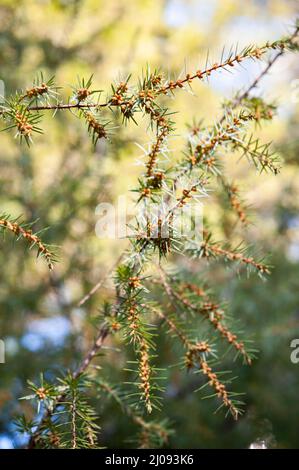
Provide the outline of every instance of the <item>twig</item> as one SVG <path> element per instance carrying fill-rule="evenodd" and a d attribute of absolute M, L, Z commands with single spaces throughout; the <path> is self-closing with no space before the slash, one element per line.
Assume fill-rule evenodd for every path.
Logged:
<path fill-rule="evenodd" d="M 119 106 L 119 104 L 109 101 L 101 104 L 91 103 L 78 103 L 74 104 L 66 103 L 62 103 L 54 105 L 46 105 L 28 106 L 27 109 L 29 111 L 55 110 L 81 109 L 96 108 L 100 108 L 114 106 Z M 128 104 L 128 102 L 123 102 L 120 104 L 124 105 Z"/>
<path fill-rule="evenodd" d="M 76 426 L 76 396 L 74 396 L 73 399 L 71 407 L 71 413 L 72 417 L 71 421 L 72 435 L 72 447 L 74 450 L 77 446 Z"/>
<path fill-rule="evenodd" d="M 285 52 L 285 49 L 281 49 L 280 51 L 275 54 L 273 58 L 269 60 L 267 65 L 264 70 L 260 73 L 248 87 L 241 95 L 237 96 L 233 103 L 233 109 L 241 104 L 243 100 L 247 98 L 252 90 L 256 88 L 259 83 L 263 78 L 269 71 L 270 69 L 276 62 Z M 292 42 L 297 38 L 299 31 L 299 27 L 297 27 L 294 31 L 290 38 L 290 43 L 294 43 Z M 222 116 L 221 123 L 225 118 L 225 116 Z"/>
<path fill-rule="evenodd" d="M 76 305 L 79 307 L 83 306 L 102 286 L 111 272 L 117 267 L 123 257 L 125 253 L 124 251 L 118 258 L 111 268 L 107 271 L 104 277 L 96 284 L 93 287 Z"/>
<path fill-rule="evenodd" d="M 103 345 L 105 340 L 109 333 L 109 328 L 104 324 L 101 328 L 93 346 L 87 354 L 79 367 L 72 374 L 74 379 L 75 379 L 82 375 L 86 371 L 89 366 L 91 362 Z M 52 409 L 47 409 L 42 417 L 37 429 L 33 435 L 30 438 L 28 445 L 28 449 L 33 449 L 37 445 L 37 440 L 39 436 L 43 430 L 43 426 L 46 422 L 51 417 L 53 413 L 59 405 L 64 399 L 67 394 L 63 393 L 58 396 L 54 405 Z"/>

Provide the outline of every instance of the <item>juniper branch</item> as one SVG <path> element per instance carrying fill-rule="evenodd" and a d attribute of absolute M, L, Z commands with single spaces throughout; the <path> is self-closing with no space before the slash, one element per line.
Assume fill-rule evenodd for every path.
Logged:
<path fill-rule="evenodd" d="M 232 108 L 235 108 L 242 104 L 243 101 L 250 95 L 251 91 L 255 89 L 261 81 L 269 72 L 273 65 L 278 61 L 281 56 L 285 54 L 286 50 L 285 48 L 281 48 L 273 57 L 269 59 L 267 65 L 261 72 L 253 81 L 244 91 L 244 92 L 236 96 L 236 97 L 232 104 Z M 293 46 L 294 45 L 299 33 L 299 24 L 295 27 L 294 31 L 289 38 L 289 45 Z M 225 119 L 223 115 L 222 120 Z"/>
<path fill-rule="evenodd" d="M 95 341 L 93 345 L 87 353 L 81 364 L 79 366 L 72 374 L 73 379 L 76 379 L 86 372 L 90 365 L 92 360 L 94 359 L 103 346 L 105 340 L 109 333 L 109 329 L 105 323 L 101 328 Z M 47 408 L 40 420 L 39 424 L 35 432 L 31 436 L 28 444 L 28 448 L 31 449 L 35 447 L 38 439 L 39 435 L 43 432 L 44 426 L 51 417 L 57 408 L 62 403 L 65 398 L 66 394 L 62 392 L 56 399 L 54 404 L 52 408 Z"/>
<path fill-rule="evenodd" d="M 225 114 L 225 126 L 222 119 L 214 126 L 206 131 L 205 138 L 197 143 L 195 149 L 190 145 L 189 162 L 183 161 L 180 171 L 171 172 L 170 181 L 165 182 L 163 175 L 158 178 L 155 169 L 158 156 L 172 127 L 167 110 L 159 105 L 158 98 L 186 85 L 190 85 L 193 80 L 208 77 L 215 71 L 233 67 L 246 59 L 259 59 L 269 50 L 279 50 L 274 58 L 270 59 L 266 68 L 247 90 L 237 97 L 230 107 L 234 109 L 240 105 L 288 47 L 293 47 L 298 34 L 298 27 L 290 38 L 259 47 L 252 46 L 215 64 L 193 74 L 188 74 L 182 79 L 163 82 L 163 77 L 159 73 L 147 74 L 131 92 L 127 80 L 112 88 L 112 95 L 104 103 L 94 102 L 92 95 L 101 93 L 91 89 L 92 79 L 80 82 L 78 86 L 73 87 L 75 103 L 66 103 L 42 101 L 44 95 L 49 99 L 49 88 L 53 85 L 38 82 L 14 100 L 9 101 L 6 108 L 2 107 L 1 116 L 10 121 L 8 127 L 16 128 L 18 135 L 29 143 L 32 133 L 41 131 L 36 125 L 40 119 L 39 110 L 78 110 L 77 116 L 85 119 L 94 144 L 101 138 L 108 138 L 108 129 L 102 119 L 100 109 L 119 110 L 124 120 L 134 119 L 135 112 L 141 112 L 149 118 L 151 128 L 156 130 L 156 139 L 149 152 L 144 178 L 138 191 L 140 195 L 138 202 L 145 197 L 151 197 L 153 191 L 160 196 L 156 205 L 162 204 L 162 198 L 166 193 L 173 204 L 154 223 L 148 220 L 144 231 L 136 227 L 136 238 L 132 243 L 124 266 L 119 266 L 117 273 L 122 278 L 121 282 L 116 281 L 116 301 L 112 308 L 114 313 L 101 327 L 94 343 L 79 366 L 70 374 L 73 380 L 80 378 L 90 367 L 93 360 L 101 349 L 108 335 L 123 325 L 124 337 L 134 344 L 139 364 L 138 375 L 141 382 L 137 384 L 149 412 L 152 406 L 150 381 L 152 373 L 150 366 L 151 335 L 140 318 L 142 314 L 149 315 L 149 309 L 140 294 L 142 273 L 147 262 L 152 259 L 152 251 L 157 250 L 160 257 L 169 255 L 175 238 L 172 227 L 174 213 L 180 208 L 194 200 L 198 193 L 206 195 L 207 173 L 217 174 L 217 164 L 215 152 L 218 147 L 234 150 L 240 149 L 256 163 L 277 172 L 268 144 L 261 146 L 259 142 L 251 139 L 247 142 L 240 137 L 244 123 L 254 119 L 259 120 L 254 114 L 244 113 L 234 116 L 231 109 Z M 208 377 L 208 383 L 227 409 L 237 418 L 239 411 L 225 385 L 211 367 L 211 362 L 206 359 L 212 351 L 212 345 L 204 341 L 193 342 L 177 325 L 177 320 L 158 309 L 153 309 L 154 313 L 167 324 L 169 328 L 179 339 L 186 351 L 185 364 L 187 368 L 198 368 Z M 219 307 L 205 298 L 202 304 L 193 303 L 176 291 L 162 274 L 162 283 L 173 304 L 205 316 L 225 340 L 232 345 L 250 362 L 243 343 L 233 334 L 223 322 Z M 241 252 L 213 243 L 208 235 L 199 247 L 187 246 L 186 251 L 192 255 L 221 258 L 230 261 L 238 261 L 257 270 L 261 274 L 268 272 L 268 267 Z M 31 436 L 29 447 L 34 447 L 40 434 L 44 432 L 58 406 L 65 404 L 66 392 L 56 396 L 54 405 L 46 410 L 35 433 Z M 179 197 L 176 193 L 176 186 L 179 176 L 189 172 L 190 180 Z M 77 447 L 76 430 L 76 405 L 73 401 L 71 429 L 73 448 Z M 12 224 L 4 227 L 32 242 L 32 236 Z M 79 302 L 80 307 L 101 287 L 101 281 Z M 242 210 L 238 201 L 233 199 L 232 203 L 242 220 Z M 171 235 L 163 237 L 162 229 L 166 226 L 171 227 Z M 46 391 L 39 389 L 40 399 L 44 397 Z M 197 131 L 196 136 L 200 139 L 201 133 Z M 195 173 L 196 181 L 190 179 Z M 47 250 L 43 254 L 47 259 Z M 201 170 L 196 173 L 196 166 Z M 144 423 L 139 423 L 146 430 Z M 146 432 L 144 444 L 148 437 Z"/>
<path fill-rule="evenodd" d="M 224 324 L 224 314 L 223 310 L 219 308 L 219 305 L 211 301 L 206 295 L 203 303 L 199 305 L 195 305 L 187 299 L 174 290 L 167 280 L 165 271 L 160 266 L 160 277 L 165 290 L 175 309 L 177 304 L 173 303 L 176 301 L 187 310 L 200 315 L 207 319 L 216 331 L 218 331 L 222 338 L 226 340 L 228 344 L 233 346 L 237 352 L 241 354 L 245 362 L 250 366 L 252 362 L 252 359 L 249 353 L 245 350 L 244 342 L 239 340 L 236 334 L 235 334 Z M 186 339 L 176 326 L 176 334 L 180 336 L 183 343 L 186 344 Z M 198 287 L 196 292 L 199 292 Z"/>
<path fill-rule="evenodd" d="M 196 363 L 205 376 L 206 375 L 209 380 L 209 385 L 215 390 L 216 394 L 222 401 L 223 406 L 226 406 L 236 420 L 241 412 L 230 398 L 230 395 L 224 383 L 219 380 L 217 375 L 208 364 L 207 359 L 206 361 L 205 356 L 210 350 L 209 345 L 205 342 L 199 342 L 195 344 L 191 343 L 184 335 L 182 338 L 179 328 L 177 328 L 175 324 L 165 313 L 155 309 L 155 313 L 163 320 L 182 342 L 187 351 L 186 355 L 187 365 L 188 368 L 194 368 L 195 364 Z"/>
<path fill-rule="evenodd" d="M 20 237 L 24 239 L 28 243 L 30 247 L 36 246 L 38 251 L 37 256 L 43 256 L 46 260 L 49 269 L 52 270 L 53 268 L 53 264 L 56 260 L 55 254 L 51 252 L 49 246 L 44 243 L 38 235 L 33 233 L 31 229 L 27 229 L 15 220 L 4 214 L 5 215 L 0 216 L 0 228 L 2 227 L 3 230 L 7 230 L 13 233 L 16 237 Z"/>

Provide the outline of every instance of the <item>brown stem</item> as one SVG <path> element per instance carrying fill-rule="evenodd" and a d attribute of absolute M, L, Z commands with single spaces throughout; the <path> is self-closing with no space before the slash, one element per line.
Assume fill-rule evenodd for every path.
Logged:
<path fill-rule="evenodd" d="M 176 88 L 183 88 L 184 84 L 189 83 L 197 78 L 202 80 L 205 76 L 209 77 L 211 73 L 217 70 L 224 69 L 227 67 L 234 67 L 235 65 L 240 63 L 244 60 L 250 58 L 255 59 L 259 59 L 263 55 L 270 49 L 272 48 L 280 47 L 280 53 L 283 53 L 284 49 L 284 44 L 277 45 L 273 44 L 267 44 L 259 48 L 257 47 L 250 51 L 246 51 L 242 54 L 237 54 L 220 63 L 215 63 L 210 67 L 204 70 L 199 70 L 192 74 L 187 74 L 184 78 L 169 82 L 158 90 L 158 93 L 162 93 L 164 94 Z M 290 37 L 291 42 L 296 36 L 298 31 Z"/>
<path fill-rule="evenodd" d="M 85 358 L 83 360 L 80 366 L 74 371 L 73 376 L 75 378 L 77 378 L 85 372 L 89 366 L 91 362 L 98 352 L 102 347 L 105 340 L 109 333 L 109 328 L 105 325 L 103 325 L 97 337 L 93 346 L 87 354 Z"/>
<path fill-rule="evenodd" d="M 53 268 L 53 255 L 47 247 L 38 236 L 33 233 L 30 229 L 25 229 L 19 224 L 15 222 L 11 222 L 6 219 L 0 219 L 0 226 L 10 231 L 16 235 L 21 237 L 27 241 L 30 246 L 36 245 L 38 249 L 38 254 L 42 254 L 45 258 L 49 268 L 51 271 Z"/>
<path fill-rule="evenodd" d="M 80 103 L 74 104 L 66 103 L 68 104 L 63 103 L 54 105 L 43 105 L 31 106 L 27 107 L 28 111 L 54 110 L 80 109 L 99 108 L 111 106 L 119 106 L 119 104 L 108 101 L 108 102 L 100 104 L 90 103 Z M 128 104 L 127 102 L 123 102 L 120 104 L 124 105 Z"/>
<path fill-rule="evenodd" d="M 73 400 L 73 402 L 71 406 L 71 410 L 72 418 L 71 422 L 72 430 L 72 449 L 74 449 L 77 447 L 77 443 L 76 424 L 76 398 L 74 395 Z"/>
<path fill-rule="evenodd" d="M 90 291 L 75 304 L 78 308 L 82 306 L 100 289 L 107 278 L 112 271 L 114 271 L 121 261 L 125 253 L 125 251 L 123 251 L 111 268 L 107 271 L 105 275 L 99 282 L 94 285 Z"/>
<path fill-rule="evenodd" d="M 281 49 L 280 51 L 275 54 L 273 58 L 269 60 L 267 65 L 265 68 L 255 79 L 242 94 L 237 97 L 233 103 L 234 108 L 240 105 L 244 99 L 246 99 L 249 95 L 252 90 L 257 87 L 258 84 L 262 79 L 269 71 L 270 69 L 276 62 L 284 53 L 286 49 Z M 299 31 L 299 27 L 297 27 L 294 32 L 291 36 L 290 39 L 290 43 L 294 43 L 292 42 L 297 38 Z M 225 116 L 222 116 L 222 122 L 225 118 Z"/>

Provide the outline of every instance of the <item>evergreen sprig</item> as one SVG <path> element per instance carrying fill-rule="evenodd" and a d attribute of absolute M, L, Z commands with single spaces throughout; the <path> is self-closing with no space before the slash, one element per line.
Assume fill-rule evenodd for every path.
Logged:
<path fill-rule="evenodd" d="M 151 71 L 149 66 L 134 86 L 130 76 L 114 84 L 102 102 L 102 91 L 93 87 L 93 77 L 79 79 L 68 100 L 64 103 L 52 78 L 46 82 L 41 74 L 25 92 L 20 92 L 7 100 L 1 110 L 1 116 L 9 128 L 17 128 L 17 135 L 29 145 L 33 134 L 43 132 L 38 126 L 42 118 L 41 112 L 49 110 L 55 112 L 69 110 L 85 122 L 94 145 L 111 135 L 109 124 L 117 113 L 125 123 L 144 121 L 153 136 L 145 155 L 143 172 L 135 189 L 138 209 L 148 209 L 151 203 L 156 210 L 149 213 L 142 211 L 131 228 L 130 245 L 114 273 L 114 293 L 102 309 L 96 337 L 79 366 L 53 383 L 46 383 L 43 378 L 38 385 L 29 383 L 32 394 L 24 398 L 37 403 L 37 411 L 43 413 L 37 423 L 21 416 L 17 425 L 30 435 L 29 447 L 98 447 L 98 419 L 86 396 L 95 384 L 115 399 L 127 415 L 140 427 L 139 440 L 140 447 L 149 447 L 152 443 L 164 445 L 169 434 L 166 423 L 158 420 L 146 421 L 142 414 L 141 403 L 147 413 L 160 409 L 163 390 L 158 384 L 159 372 L 153 365 L 156 354 L 155 338 L 160 332 L 161 322 L 180 345 L 183 353 L 180 363 L 183 368 L 203 375 L 206 379 L 204 386 L 211 388 L 211 396 L 221 401 L 219 406 L 236 419 L 242 412 L 242 403 L 237 393 L 231 391 L 231 380 L 227 374 L 223 350 L 233 350 L 235 357 L 239 356 L 250 366 L 256 352 L 236 326 L 237 320 L 229 318 L 221 303 L 215 301 L 200 279 L 189 282 L 179 276 L 172 277 L 162 266 L 170 259 L 175 260 L 178 255 L 186 255 L 191 259 L 206 258 L 221 262 L 235 262 L 262 275 L 270 273 L 263 260 L 255 260 L 244 245 L 232 248 L 228 241 L 216 242 L 212 233 L 204 227 L 203 240 L 193 240 L 191 236 L 180 234 L 175 222 L 180 211 L 210 197 L 212 191 L 221 184 L 227 193 L 231 205 L 243 223 L 247 220 L 236 186 L 227 182 L 223 174 L 224 156 L 235 154 L 247 157 L 260 170 L 270 170 L 276 175 L 279 169 L 277 158 L 270 148 L 270 144 L 261 142 L 251 134 L 251 125 L 271 119 L 276 109 L 275 105 L 266 103 L 260 98 L 252 97 L 251 92 L 280 56 L 289 50 L 296 51 L 299 28 L 297 23 L 294 33 L 286 38 L 259 46 L 251 45 L 241 50 L 230 50 L 226 56 L 223 52 L 219 62 L 211 64 L 208 58 L 204 67 L 181 78 L 171 80 L 158 70 Z M 268 52 L 275 53 L 268 61 L 265 69 L 246 90 L 238 94 L 224 106 L 224 114 L 211 126 L 204 126 L 201 122 L 189 127 L 185 153 L 177 165 L 163 158 L 168 152 L 168 141 L 175 128 L 175 116 L 164 103 L 180 89 L 188 89 L 196 79 L 202 81 L 218 71 L 230 71 L 246 60 L 263 60 Z M 99 376 L 100 369 L 91 367 L 108 336 L 120 335 L 126 347 L 133 349 L 135 357 L 134 366 L 127 371 L 136 391 L 127 395 L 131 401 L 128 405 L 119 391 Z M 8 217 L 2 215 L 0 226 L 27 240 L 31 246 L 37 245 L 39 254 L 44 256 L 52 269 L 53 255 L 37 236 Z M 98 284 L 83 300 L 81 306 L 97 289 Z"/>
<path fill-rule="evenodd" d="M 18 218 L 13 218 L 7 214 L 0 214 L 0 232 L 2 231 L 4 236 L 6 231 L 13 233 L 17 239 L 23 239 L 26 241 L 30 248 L 37 247 L 37 257 L 44 257 L 50 270 L 52 270 L 55 262 L 57 261 L 57 256 L 54 252 L 52 246 L 44 243 L 40 237 L 40 234 L 44 232 L 44 230 L 34 233 L 33 233 L 31 228 L 33 224 L 25 224 L 20 222 Z"/>

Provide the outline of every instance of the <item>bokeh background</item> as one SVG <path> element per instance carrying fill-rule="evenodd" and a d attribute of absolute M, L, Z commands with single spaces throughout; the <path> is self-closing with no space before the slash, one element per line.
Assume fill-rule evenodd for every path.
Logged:
<path fill-rule="evenodd" d="M 16 433 L 13 417 L 20 411 L 32 415 L 30 404 L 17 400 L 27 392 L 26 379 L 36 380 L 42 370 L 50 380 L 60 369 L 74 366 L 93 337 L 92 319 L 97 315 L 101 304 L 109 294 L 109 289 L 102 289 L 81 309 L 74 307 L 77 300 L 105 275 L 125 246 L 125 241 L 101 240 L 95 236 L 96 206 L 101 202 L 111 202 L 134 187 L 140 168 L 136 162 L 141 153 L 136 143 L 145 144 L 149 139 L 145 126 L 120 127 L 115 132 L 111 143 L 92 147 L 84 126 L 69 113 L 58 113 L 54 120 L 49 113 L 44 120 L 45 135 L 36 137 L 33 147 L 20 146 L 10 133 L 1 133 L 0 158 L 0 209 L 28 221 L 36 220 L 35 229 L 50 227 L 45 236 L 47 242 L 60 246 L 60 261 L 51 278 L 45 265 L 8 236 L 0 241 L 0 336 L 6 344 L 6 364 L 0 364 L 0 449 L 24 446 L 25 438 Z M 213 413 L 215 404 L 200 399 L 193 391 L 197 386 L 196 380 L 173 368 L 167 371 L 165 398 L 162 415 L 169 418 L 175 430 L 169 442 L 170 447 L 244 448 L 259 439 L 264 439 L 269 447 L 298 448 L 299 382 L 299 366 L 290 362 L 290 340 L 299 337 L 299 133 L 299 56 L 289 54 L 282 58 L 256 92 L 277 103 L 280 109 L 276 118 L 257 133 L 266 141 L 270 140 L 285 162 L 281 174 L 259 176 L 244 162 L 237 165 L 233 157 L 227 164 L 226 170 L 230 177 L 239 179 L 244 194 L 252 208 L 252 226 L 241 235 L 262 252 L 271 252 L 272 276 L 265 282 L 254 276 L 236 278 L 220 267 L 206 273 L 215 283 L 214 289 L 221 299 L 226 300 L 233 315 L 240 317 L 259 350 L 259 356 L 251 368 L 237 368 L 238 390 L 245 391 L 246 413 L 237 423 Z M 207 49 L 217 61 L 224 47 L 274 40 L 290 32 L 298 12 L 298 2 L 290 0 L 209 0 L 96 0 L 6 0 L 0 0 L 0 79 L 4 82 L 6 95 L 29 85 L 39 70 L 47 76 L 55 75 L 57 83 L 66 86 L 62 92 L 67 97 L 78 75 L 88 77 L 93 73 L 95 86 L 109 92 L 110 82 L 131 72 L 135 81 L 148 63 L 151 68 L 160 67 L 170 75 L 197 68 L 205 62 Z M 186 123 L 195 118 L 211 124 L 221 114 L 221 103 L 240 88 L 245 87 L 262 68 L 262 64 L 247 63 L 245 67 L 231 74 L 218 74 L 207 84 L 195 84 L 193 95 L 179 91 L 170 107 L 177 112 L 177 136 L 171 143 L 177 155 L 181 152 Z M 101 419 L 101 444 L 116 447 L 131 446 L 125 439 L 135 432 L 114 402 L 100 399 L 97 404 Z M 225 211 L 212 206 L 209 214 L 219 234 L 238 239 L 242 229 L 238 226 L 232 233 L 232 221 Z M 104 375 L 118 384 L 127 359 L 119 352 L 113 351 L 102 362 Z M 176 361 L 174 351 L 163 339 L 158 338 L 159 366 Z"/>

